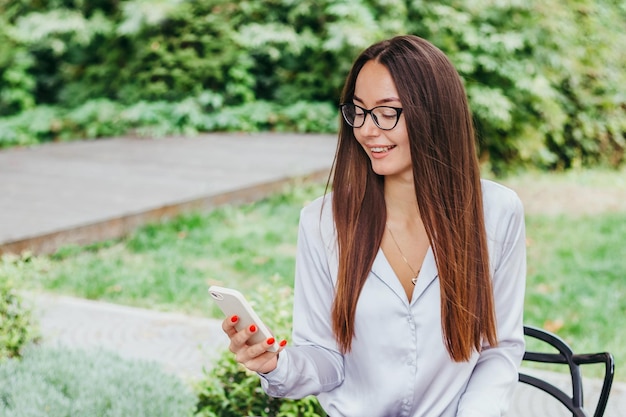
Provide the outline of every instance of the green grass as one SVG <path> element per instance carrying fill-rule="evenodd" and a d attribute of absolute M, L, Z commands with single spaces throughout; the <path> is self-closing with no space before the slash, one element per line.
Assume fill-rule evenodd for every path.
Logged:
<path fill-rule="evenodd" d="M 621 359 L 626 359 L 626 337 L 621 330 L 626 328 L 626 229 L 626 213 L 610 213 L 602 215 L 578 217 L 574 216 L 527 216 L 528 253 L 528 272 L 525 317 L 527 323 L 554 329 L 575 346 L 577 351 L 596 351 L 600 349 L 620 353 Z"/>
<path fill-rule="evenodd" d="M 282 193 L 256 203 L 239 207 L 225 206 L 208 213 L 186 214 L 172 220 L 142 227 L 126 239 L 105 242 L 83 248 L 74 246 L 63 248 L 50 257 L 28 257 L 21 259 L 6 256 L 0 267 L 0 272 L 13 274 L 25 289 L 50 291 L 82 297 L 164 310 L 172 310 L 201 315 L 220 315 L 207 296 L 207 287 L 212 284 L 235 286 L 245 292 L 270 279 L 278 285 L 292 286 L 298 221 L 301 208 L 312 199 L 324 193 L 324 186 L 320 184 L 297 184 L 291 186 Z"/>
<path fill-rule="evenodd" d="M 298 184 L 271 198 L 241 207 L 223 207 L 208 213 L 188 214 L 172 220 L 143 227 L 127 238 L 82 248 L 68 247 L 49 257 L 3 257 L 0 272 L 15 275 L 24 289 L 49 291 L 145 307 L 221 317 L 208 299 L 205 288 L 211 284 L 229 285 L 246 291 L 270 282 L 278 286 L 292 286 L 299 211 L 305 204 L 324 192 L 323 184 Z M 528 265 L 525 323 L 551 329 L 572 344 L 577 352 L 612 351 L 618 364 L 626 362 L 626 337 L 622 331 L 626 325 L 626 210 L 589 215 L 573 212 L 551 216 L 535 213 L 527 215 Z M 522 186 L 526 180 L 535 184 L 553 184 L 558 187 L 575 185 L 613 187 L 623 193 L 623 172 L 590 171 L 585 173 L 551 174 L 526 174 L 506 179 L 504 183 Z"/>

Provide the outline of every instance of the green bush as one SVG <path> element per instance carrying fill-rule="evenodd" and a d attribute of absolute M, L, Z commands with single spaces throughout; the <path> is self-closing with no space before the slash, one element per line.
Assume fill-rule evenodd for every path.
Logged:
<path fill-rule="evenodd" d="M 80 2 L 61 0 L 53 2 L 0 0 L 0 117 L 9 117 L 46 104 L 58 107 L 61 121 L 45 119 L 32 131 L 25 121 L 32 117 L 0 123 L 0 147 L 49 140 L 105 136 L 132 131 L 142 134 L 188 134 L 200 131 L 281 130 L 336 132 L 337 118 L 315 118 L 318 108 L 334 109 L 351 62 L 360 50 L 373 42 L 399 33 L 412 33 L 429 39 L 449 56 L 464 79 L 480 136 L 481 156 L 498 173 L 514 163 L 557 169 L 597 165 L 621 166 L 626 158 L 626 37 L 626 8 L 612 0 L 473 1 L 331 0 L 244 0 L 236 2 L 225 0 L 145 0 Z M 153 114 L 165 115 L 155 121 Z"/>
<path fill-rule="evenodd" d="M 289 417 L 319 417 L 326 416 L 316 398 L 311 396 L 300 400 L 279 399 L 270 397 L 263 392 L 258 375 L 247 370 L 235 361 L 234 356 L 230 351 L 225 351 L 218 360 L 211 370 L 205 372 L 204 379 L 197 383 L 196 389 L 198 397 L 198 417 L 231 417 L 254 416 Z M 260 286 L 248 297 L 255 310 L 273 332 L 279 340 L 286 338 L 291 334 L 291 315 L 293 294 L 291 287 L 279 287 L 275 279 L 273 282 Z M 270 305 L 266 300 L 273 300 Z"/>
<path fill-rule="evenodd" d="M 4 417 L 64 417 L 68 416 L 151 417 L 175 417 L 194 416 L 195 398 L 191 390 L 176 377 L 165 373 L 155 364 L 124 360 L 113 353 L 102 351 L 84 351 L 33 347 L 25 352 L 21 360 L 10 360 L 0 365 L 0 414 Z"/>
<path fill-rule="evenodd" d="M 338 115 L 334 106 L 325 102 L 297 102 L 290 106 L 281 106 L 271 102 L 259 101 L 237 106 L 225 107 L 209 112 L 204 102 L 209 94 L 202 93 L 198 98 L 190 98 L 174 103 L 162 101 L 150 102 L 142 101 L 127 107 L 106 99 L 97 99 L 88 101 L 73 110 L 64 110 L 57 107 L 39 106 L 10 117 L 0 118 L 0 149 L 15 146 L 33 145 L 51 140 L 60 141 L 94 138 L 110 137 L 128 134 L 140 136 L 162 137 L 168 135 L 193 135 L 199 132 L 215 131 L 248 132 L 271 131 L 308 133 L 306 132 L 326 133 L 333 132 L 337 125 Z"/>
<path fill-rule="evenodd" d="M 475 2 L 450 0 L 434 2 L 419 0 L 409 10 L 409 31 L 429 39 L 449 55 L 464 79 L 477 124 L 483 160 L 489 160 L 495 172 L 501 172 L 510 164 L 530 164 L 544 168 L 570 168 L 575 166 L 604 164 L 616 167 L 623 163 L 626 153 L 626 76 L 623 70 L 626 60 L 626 34 L 616 36 L 626 22 L 626 9 L 611 1 L 579 0 L 564 2 L 558 0 L 505 2 L 494 0 Z"/>
<path fill-rule="evenodd" d="M 4 274 L 0 274 L 0 363 L 7 358 L 19 357 L 24 346 L 34 339 L 36 335 L 36 330 L 33 321 L 31 312 L 25 304 L 22 298 L 18 293 L 12 279 Z"/>

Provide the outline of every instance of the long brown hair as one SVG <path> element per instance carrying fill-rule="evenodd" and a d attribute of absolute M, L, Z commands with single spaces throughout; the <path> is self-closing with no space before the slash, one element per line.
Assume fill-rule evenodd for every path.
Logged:
<path fill-rule="evenodd" d="M 402 104 L 409 137 L 413 174 L 419 209 L 435 258 L 440 282 L 442 329 L 447 349 L 452 359 L 459 362 L 468 360 L 474 350 L 479 351 L 484 337 L 491 345 L 497 345 L 494 307 L 483 210 L 479 168 L 476 151 L 474 130 L 465 92 L 460 76 L 446 56 L 432 44 L 416 36 L 399 36 L 370 46 L 356 59 L 346 81 L 342 95 L 342 102 L 352 102 L 357 76 L 366 62 L 374 60 L 386 66 L 394 81 Z M 350 351 L 353 336 L 356 305 L 381 243 L 386 219 L 383 178 L 373 172 L 369 159 L 355 138 L 352 128 L 344 120 L 340 128 L 338 146 L 333 169 L 333 211 L 338 240 L 339 257 L 338 278 L 332 314 L 333 331 L 343 353 Z"/>

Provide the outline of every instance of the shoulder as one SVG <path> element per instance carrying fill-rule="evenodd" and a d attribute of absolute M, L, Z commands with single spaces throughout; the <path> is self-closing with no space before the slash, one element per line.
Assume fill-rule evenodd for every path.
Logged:
<path fill-rule="evenodd" d="M 485 227 L 488 239 L 490 243 L 492 255 L 497 259 L 502 251 L 524 238 L 525 230 L 525 226 L 524 211 L 522 203 L 516 192 L 505 186 L 488 180 L 482 180 L 483 200 Z"/>
<path fill-rule="evenodd" d="M 309 203 L 304 206 L 301 210 L 300 216 L 302 221 L 318 223 L 321 218 L 329 216 L 332 216 L 332 192 L 318 197 Z"/>
<path fill-rule="evenodd" d="M 482 179 L 481 182 L 483 198 L 483 204 L 485 212 L 485 216 L 488 218 L 494 216 L 510 214 L 523 215 L 523 205 L 521 200 L 515 191 L 503 185 L 490 180 Z"/>
<path fill-rule="evenodd" d="M 300 218 L 301 228 L 308 229 L 314 228 L 323 230 L 327 230 L 334 227 L 332 208 L 332 193 L 328 193 L 315 199 L 303 207 L 300 214 Z"/>
<path fill-rule="evenodd" d="M 326 205 L 331 204 L 332 200 L 332 193 L 329 193 L 322 195 L 307 203 L 306 203 L 302 209 L 302 215 L 309 215 L 313 213 L 319 213 L 323 210 Z"/>
<path fill-rule="evenodd" d="M 300 215 L 300 232 L 311 238 L 324 242 L 324 246 L 331 247 L 335 237 L 335 230 L 332 209 L 332 192 L 317 198 L 302 208 Z"/>

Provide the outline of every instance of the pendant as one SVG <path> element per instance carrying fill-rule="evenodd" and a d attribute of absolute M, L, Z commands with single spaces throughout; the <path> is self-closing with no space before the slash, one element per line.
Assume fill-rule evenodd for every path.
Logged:
<path fill-rule="evenodd" d="M 418 279 L 417 275 L 416 277 L 412 278 L 411 279 L 412 284 L 415 285 L 416 285 L 416 283 Z"/>

